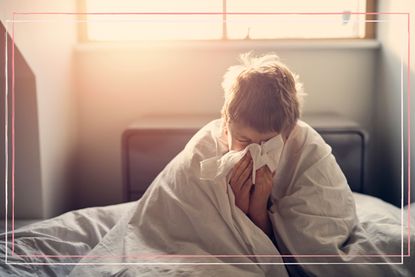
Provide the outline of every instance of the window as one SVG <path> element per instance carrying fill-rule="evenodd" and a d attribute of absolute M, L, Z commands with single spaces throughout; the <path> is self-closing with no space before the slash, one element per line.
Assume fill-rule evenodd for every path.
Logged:
<path fill-rule="evenodd" d="M 81 17 L 86 20 L 86 24 L 81 24 L 82 39 L 89 41 L 128 41 L 151 40 L 217 40 L 221 39 L 234 40 L 259 39 L 295 39 L 348 38 L 368 38 L 373 34 L 373 23 L 365 22 L 372 17 L 363 13 L 373 10 L 374 0 L 289 0 L 195 0 L 126 0 L 122 1 L 104 0 L 81 0 L 81 12 L 89 13 Z"/>

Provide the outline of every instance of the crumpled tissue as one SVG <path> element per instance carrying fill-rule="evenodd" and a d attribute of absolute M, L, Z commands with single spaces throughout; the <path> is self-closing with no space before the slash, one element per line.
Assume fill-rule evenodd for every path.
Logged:
<path fill-rule="evenodd" d="M 217 181 L 224 177 L 227 178 L 230 171 L 239 160 L 249 151 L 253 160 L 252 183 L 255 184 L 256 174 L 256 170 L 266 165 L 271 170 L 269 171 L 274 172 L 278 166 L 281 154 L 284 144 L 284 142 L 281 135 L 278 135 L 259 145 L 255 143 L 250 144 L 243 151 L 230 151 L 223 155 L 213 157 L 200 162 L 200 171 L 201 169 L 200 179 L 207 180 Z"/>

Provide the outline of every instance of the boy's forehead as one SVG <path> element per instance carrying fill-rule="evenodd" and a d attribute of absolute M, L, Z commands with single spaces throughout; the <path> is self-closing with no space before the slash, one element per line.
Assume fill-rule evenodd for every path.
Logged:
<path fill-rule="evenodd" d="M 244 131 L 251 132 L 262 133 L 253 128 L 246 124 L 241 122 L 231 121 L 228 124 L 229 127 L 238 132 L 242 132 Z"/>
<path fill-rule="evenodd" d="M 254 129 L 243 123 L 233 121 L 229 121 L 231 122 L 228 122 L 228 126 L 234 131 L 238 132 L 238 133 L 244 130 L 251 130 L 255 131 Z"/>

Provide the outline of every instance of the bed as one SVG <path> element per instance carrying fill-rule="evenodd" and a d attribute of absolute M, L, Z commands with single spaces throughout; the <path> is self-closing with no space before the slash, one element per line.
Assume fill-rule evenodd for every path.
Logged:
<path fill-rule="evenodd" d="M 82 260 L 83 267 L 96 265 L 88 265 L 87 261 L 92 249 L 114 228 L 125 213 L 137 204 L 137 200 L 145 193 L 147 187 L 169 160 L 179 152 L 189 138 L 205 123 L 212 118 L 204 116 L 200 117 L 158 118 L 146 118 L 128 128 L 123 134 L 122 139 L 124 195 L 126 203 L 101 207 L 93 207 L 69 212 L 57 217 L 21 227 L 14 231 L 14 247 L 11 243 L 11 234 L 1 234 L 1 255 L 5 258 L 7 250 L 7 262 L 0 265 L 0 275 L 31 276 L 62 276 L 69 275 L 77 264 Z M 409 206 L 402 210 L 377 198 L 364 194 L 366 133 L 354 123 L 334 116 L 319 116 L 310 116 L 307 120 L 322 136 L 332 148 L 335 157 L 345 174 L 353 191 L 358 217 L 370 236 L 385 245 L 391 254 L 406 254 L 408 250 L 408 235 L 410 239 L 410 245 L 414 246 L 415 238 L 414 229 L 415 215 L 411 214 L 411 234 L 407 234 L 409 229 L 405 222 L 408 217 Z M 404 256 L 402 267 L 408 269 L 409 274 L 415 274 L 415 260 Z M 114 265 L 118 267 L 117 276 L 131 276 L 124 268 L 138 265 Z M 167 271 L 163 273 L 187 276 L 185 271 Z M 141 275 L 152 276 L 156 274 L 150 268 Z M 103 263 L 110 263 L 111 259 L 101 259 Z M 91 261 L 97 261 L 96 257 L 91 256 Z M 9 247 L 5 248 L 6 238 Z M 402 228 L 401 217 L 405 223 Z M 415 208 L 412 204 L 413 212 Z"/>

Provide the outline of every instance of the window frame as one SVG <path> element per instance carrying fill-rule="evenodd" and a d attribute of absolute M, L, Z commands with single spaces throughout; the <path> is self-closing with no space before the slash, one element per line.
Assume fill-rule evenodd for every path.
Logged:
<path fill-rule="evenodd" d="M 79 21 L 78 28 L 78 41 L 81 43 L 108 43 L 121 42 L 123 41 L 103 40 L 93 40 L 88 37 L 88 26 L 86 10 L 86 0 L 77 0 L 78 19 Z M 369 22 L 365 22 L 365 36 L 362 38 L 298 38 L 290 39 L 284 38 L 262 39 L 250 39 L 250 41 L 297 41 L 330 41 L 355 40 L 376 39 L 376 24 Z M 213 39 L 201 40 L 197 39 L 181 40 L 166 40 L 166 42 L 172 41 L 191 42 L 197 41 L 198 42 L 221 41 L 225 41 L 229 42 L 234 41 L 244 41 L 244 39 L 231 39 L 227 38 L 227 30 L 226 17 L 227 19 L 226 2 L 228 0 L 222 0 L 223 13 L 222 34 L 222 39 Z M 378 0 L 366 0 L 366 13 L 365 20 L 377 20 L 377 13 L 376 15 Z"/>

